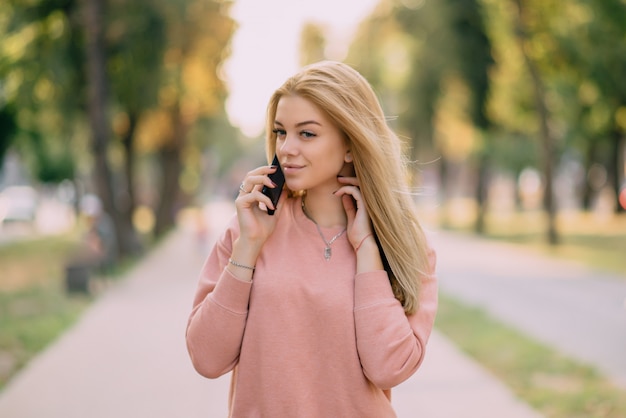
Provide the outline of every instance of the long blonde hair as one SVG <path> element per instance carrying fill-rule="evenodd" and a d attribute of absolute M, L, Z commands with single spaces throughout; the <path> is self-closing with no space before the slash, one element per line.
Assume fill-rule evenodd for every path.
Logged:
<path fill-rule="evenodd" d="M 400 140 L 387 124 L 385 116 L 377 97 L 367 80 L 351 67 L 340 62 L 324 61 L 306 67 L 286 81 L 272 96 L 267 108 L 266 145 L 269 161 L 276 151 L 276 136 L 273 132 L 277 106 L 281 96 L 294 95 L 307 99 L 326 112 L 346 136 L 353 158 L 355 173 L 360 182 L 360 189 L 373 225 L 379 247 L 395 296 L 402 304 L 406 313 L 414 313 L 418 307 L 420 276 L 429 274 L 428 255 L 428 244 L 416 215 L 406 176 L 406 162 L 403 157 Z"/>

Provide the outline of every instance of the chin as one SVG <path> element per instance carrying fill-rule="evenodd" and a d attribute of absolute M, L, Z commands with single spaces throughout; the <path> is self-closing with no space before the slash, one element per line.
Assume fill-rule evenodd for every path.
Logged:
<path fill-rule="evenodd" d="M 285 184 L 286 188 L 292 192 L 297 192 L 301 190 L 304 190 L 301 186 L 300 184 L 293 182 L 286 181 Z"/>

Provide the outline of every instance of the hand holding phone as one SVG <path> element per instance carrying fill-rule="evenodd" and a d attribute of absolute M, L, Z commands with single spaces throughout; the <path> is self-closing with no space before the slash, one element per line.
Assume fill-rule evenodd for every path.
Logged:
<path fill-rule="evenodd" d="M 270 198 L 274 207 L 276 207 L 284 186 L 285 180 L 284 175 L 279 162 L 278 158 L 275 154 L 271 165 L 278 167 L 277 168 L 276 171 L 268 176 L 272 182 L 277 186 L 273 188 L 267 186 L 263 186 L 262 193 Z M 268 215 L 274 215 L 275 210 L 268 208 L 267 211 Z"/>

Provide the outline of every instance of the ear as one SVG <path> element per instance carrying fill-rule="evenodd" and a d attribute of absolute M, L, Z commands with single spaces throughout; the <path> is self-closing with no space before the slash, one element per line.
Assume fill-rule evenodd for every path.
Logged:
<path fill-rule="evenodd" d="M 353 157 L 351 151 L 349 150 L 347 150 L 345 155 L 344 157 L 344 161 L 347 163 L 351 163 L 353 161 Z"/>

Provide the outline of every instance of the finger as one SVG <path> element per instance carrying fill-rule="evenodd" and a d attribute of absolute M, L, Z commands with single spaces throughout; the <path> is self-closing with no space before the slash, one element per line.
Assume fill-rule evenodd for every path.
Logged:
<path fill-rule="evenodd" d="M 360 189 L 356 186 L 351 185 L 349 186 L 344 186 L 338 189 L 334 194 L 338 196 L 349 195 L 354 199 L 356 206 L 357 210 L 361 209 L 362 205 L 362 195 Z"/>
<path fill-rule="evenodd" d="M 267 212 L 268 208 L 277 211 L 273 214 L 275 215 L 279 214 L 282 210 L 282 202 L 287 199 L 288 191 L 286 190 L 282 190 L 281 194 L 277 203 L 275 206 L 272 203 L 271 199 L 263 193 L 259 192 L 260 197 L 257 201 L 257 205 L 258 209 L 264 212 Z"/>
<path fill-rule="evenodd" d="M 240 209 L 250 209 L 254 207 L 257 203 L 257 199 L 253 192 L 247 193 L 241 192 L 235 200 L 235 205 Z"/>
<path fill-rule="evenodd" d="M 245 180 L 240 184 L 239 189 L 239 194 L 246 194 L 250 193 L 253 189 L 254 188 L 250 188 L 248 191 L 248 187 L 246 185 Z"/>
<path fill-rule="evenodd" d="M 338 182 L 339 182 L 343 184 L 347 184 L 359 187 L 360 185 L 360 183 L 357 177 L 337 177 Z"/>
<path fill-rule="evenodd" d="M 265 175 L 269 174 L 275 171 L 276 171 L 277 167 L 269 165 L 265 166 L 261 166 L 254 169 L 250 171 L 246 174 L 246 177 L 250 176 Z"/>
<path fill-rule="evenodd" d="M 247 193 L 251 193 L 256 190 L 260 189 L 264 185 L 272 188 L 276 185 L 271 181 L 267 175 L 263 174 L 259 174 L 257 175 L 251 175 L 247 176 L 241 184 L 239 188 L 240 192 Z"/>
<path fill-rule="evenodd" d="M 347 222 L 349 228 L 352 225 L 356 216 L 356 207 L 353 198 L 349 195 L 345 194 L 341 196 L 344 209 L 347 217 Z"/>
<path fill-rule="evenodd" d="M 265 204 L 271 204 L 270 198 L 261 192 L 262 185 L 253 185 L 252 190 L 248 191 L 250 192 L 241 191 L 235 201 L 236 205 L 238 202 L 242 208 L 250 208 L 256 206 L 258 206 L 261 201 Z"/>

